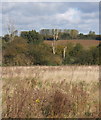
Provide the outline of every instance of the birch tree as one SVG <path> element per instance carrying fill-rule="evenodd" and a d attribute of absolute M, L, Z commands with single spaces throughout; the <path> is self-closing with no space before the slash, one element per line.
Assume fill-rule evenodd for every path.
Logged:
<path fill-rule="evenodd" d="M 10 39 L 10 42 L 14 40 L 15 35 L 17 35 L 18 31 L 16 29 L 15 25 L 13 21 L 9 20 L 8 23 L 7 28 Z"/>
<path fill-rule="evenodd" d="M 63 57 L 65 60 L 66 55 L 66 51 L 67 47 L 64 47 L 63 52 Z"/>
<path fill-rule="evenodd" d="M 56 54 L 56 42 L 58 38 L 58 32 L 59 34 L 58 29 L 53 29 L 53 37 L 52 48 L 53 54 Z"/>

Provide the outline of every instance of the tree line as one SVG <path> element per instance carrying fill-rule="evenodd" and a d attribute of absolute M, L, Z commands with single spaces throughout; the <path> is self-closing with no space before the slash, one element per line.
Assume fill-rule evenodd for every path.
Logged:
<path fill-rule="evenodd" d="M 75 29 L 55 29 L 58 33 L 58 40 L 66 40 L 70 39 L 68 40 L 75 39 L 83 39 L 87 40 L 88 39 L 101 40 L 101 35 L 97 35 L 94 31 L 89 31 L 89 33 L 87 34 L 79 33 L 79 31 Z M 54 29 L 42 29 L 42 31 L 41 29 L 39 33 L 42 35 L 43 35 L 45 41 L 46 40 L 53 40 L 54 39 L 53 34 L 54 36 Z"/>
<path fill-rule="evenodd" d="M 48 45 L 44 43 L 44 37 L 42 33 L 37 32 L 34 30 L 30 31 L 25 31 L 21 32 L 20 36 L 15 35 L 12 40 L 11 35 L 6 35 L 3 37 L 2 38 L 2 65 L 7 66 L 13 66 L 20 65 L 18 66 L 36 65 L 76 65 L 97 65 L 101 64 L 100 61 L 100 57 L 99 52 L 101 48 L 101 44 L 100 44 L 97 46 L 87 49 L 84 48 L 81 44 L 77 44 L 75 45 L 71 43 L 67 43 L 67 44 L 63 46 L 55 44 L 58 39 L 59 32 L 57 32 L 58 30 L 53 31 L 53 39 L 54 39 L 52 43 L 53 43 L 52 45 Z"/>
<path fill-rule="evenodd" d="M 30 40 L 30 39 L 37 39 L 50 40 L 54 40 L 54 31 L 56 31 L 56 33 L 55 33 L 57 36 L 57 40 L 69 40 L 76 39 L 81 40 L 79 39 L 90 40 L 101 40 L 101 35 L 97 35 L 94 31 L 89 31 L 89 33 L 87 34 L 79 33 L 79 31 L 75 29 L 42 29 L 38 32 L 34 31 L 36 30 L 28 31 L 23 31 L 20 33 L 20 37 L 22 37 L 26 39 L 26 38 Z M 16 36 L 18 31 L 17 30 L 13 30 L 15 31 L 10 34 L 8 34 L 4 35 L 3 39 L 6 39 L 4 40 L 9 41 L 9 39 L 13 39 L 15 34 Z M 32 43 L 33 40 L 31 40 Z M 35 41 L 38 42 L 40 41 Z M 39 37 L 40 35 L 40 39 Z"/>

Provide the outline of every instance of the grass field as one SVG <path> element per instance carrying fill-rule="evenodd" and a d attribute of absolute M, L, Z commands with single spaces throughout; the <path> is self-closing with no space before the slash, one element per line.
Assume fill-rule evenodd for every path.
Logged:
<path fill-rule="evenodd" d="M 98 117 L 99 113 L 99 67 L 97 66 L 49 66 L 51 67 L 45 66 L 34 66 L 32 67 L 3 67 L 2 70 L 3 93 L 2 101 L 3 103 L 3 108 L 2 117 L 6 118 L 10 117 L 15 118 L 91 118 Z"/>
<path fill-rule="evenodd" d="M 77 40 L 73 39 L 75 40 L 59 40 L 57 41 L 57 45 L 66 45 L 68 43 L 74 43 L 72 44 L 80 43 L 84 48 L 88 48 L 94 46 L 98 46 L 100 42 L 101 41 L 93 40 Z M 50 45 L 52 44 L 52 41 L 47 41 L 49 40 L 43 42 Z"/>

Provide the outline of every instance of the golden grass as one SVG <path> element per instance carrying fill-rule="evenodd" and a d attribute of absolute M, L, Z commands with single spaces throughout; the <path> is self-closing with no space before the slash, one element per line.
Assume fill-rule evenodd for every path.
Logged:
<path fill-rule="evenodd" d="M 2 68 L 3 94 L 3 112 L 2 117 L 8 118 L 9 117 L 16 118 L 14 117 L 21 118 L 79 118 L 98 117 L 99 113 L 99 66 L 49 66 L 51 67 L 45 66 L 36 66 L 30 67 L 4 67 Z"/>

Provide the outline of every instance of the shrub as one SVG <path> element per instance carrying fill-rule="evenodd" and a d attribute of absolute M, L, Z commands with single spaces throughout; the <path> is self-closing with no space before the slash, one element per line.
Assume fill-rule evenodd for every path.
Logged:
<path fill-rule="evenodd" d="M 3 65 L 21 65 L 26 64 L 25 61 L 26 59 L 26 63 L 28 59 L 26 55 L 26 54 L 28 50 L 28 45 L 25 39 L 19 38 L 21 37 L 16 37 L 12 42 L 5 44 L 5 47 L 3 49 Z M 19 63 L 21 64 L 18 64 Z"/>

